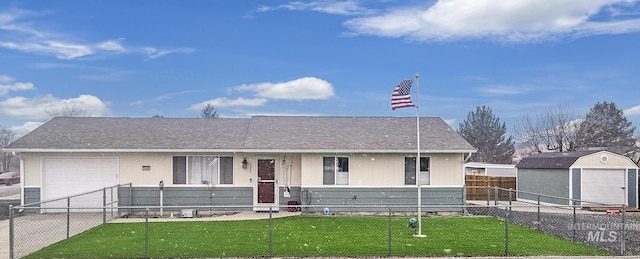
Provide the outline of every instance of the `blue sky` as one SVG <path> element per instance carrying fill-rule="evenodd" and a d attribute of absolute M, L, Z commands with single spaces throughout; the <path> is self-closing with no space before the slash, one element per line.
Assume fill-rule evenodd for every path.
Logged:
<path fill-rule="evenodd" d="M 112 1 L 74 1 L 7 0 L 0 2 L 0 124 L 22 134 L 48 120 L 47 108 L 66 104 L 80 105 L 88 116 L 163 117 L 198 117 L 203 106 L 211 102 L 221 117 L 245 117 L 254 115 L 401 116 L 415 116 L 415 109 L 390 110 L 390 94 L 401 80 L 413 78 L 416 72 L 420 74 L 419 89 L 420 116 L 441 116 L 455 129 L 476 106 L 487 105 L 510 128 L 523 114 L 534 116 L 550 107 L 568 106 L 582 118 L 595 103 L 603 101 L 615 102 L 635 127 L 640 125 L 640 4 L 637 0 L 568 0 L 564 1 L 510 0 L 395 1 L 391 0 L 303 1 Z"/>

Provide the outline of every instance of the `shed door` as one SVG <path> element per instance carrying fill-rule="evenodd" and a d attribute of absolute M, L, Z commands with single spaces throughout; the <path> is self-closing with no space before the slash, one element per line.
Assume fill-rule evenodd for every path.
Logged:
<path fill-rule="evenodd" d="M 112 186 L 117 185 L 118 162 L 117 158 L 47 158 L 43 160 L 43 187 L 41 197 L 42 201 L 70 196 L 86 192 L 93 191 Z M 79 197 L 71 199 L 71 207 L 103 207 L 103 192 L 98 192 L 93 194 Z M 66 207 L 66 200 L 58 202 L 45 204 L 43 207 Z M 107 193 L 109 196 L 118 194 Z"/>
<path fill-rule="evenodd" d="M 625 188 L 626 184 L 625 169 L 583 169 L 581 177 L 581 196 L 582 200 L 593 202 L 608 204 L 626 204 L 626 192 Z"/>

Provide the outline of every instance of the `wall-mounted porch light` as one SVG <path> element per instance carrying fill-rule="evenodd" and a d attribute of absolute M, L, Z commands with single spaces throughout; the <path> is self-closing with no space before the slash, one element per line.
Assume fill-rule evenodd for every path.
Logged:
<path fill-rule="evenodd" d="M 246 169 L 248 164 L 248 160 L 247 162 L 246 157 L 244 157 L 242 162 L 241 162 L 243 170 L 244 169 Z"/>

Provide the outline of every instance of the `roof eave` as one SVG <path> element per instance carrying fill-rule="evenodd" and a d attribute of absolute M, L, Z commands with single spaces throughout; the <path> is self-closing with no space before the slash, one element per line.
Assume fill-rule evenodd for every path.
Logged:
<path fill-rule="evenodd" d="M 34 149 L 26 148 L 15 148 L 11 149 L 5 149 L 5 151 L 20 153 L 73 153 L 77 152 L 88 153 L 164 153 L 187 152 L 194 153 L 215 152 L 220 153 L 416 153 L 418 150 L 393 150 L 389 149 L 381 150 L 344 149 L 46 149 L 38 148 Z M 440 150 L 436 149 L 430 150 L 429 149 L 419 151 L 423 153 L 475 153 L 476 150 L 459 149 L 461 150 L 453 149 L 449 150 L 447 149 Z"/>

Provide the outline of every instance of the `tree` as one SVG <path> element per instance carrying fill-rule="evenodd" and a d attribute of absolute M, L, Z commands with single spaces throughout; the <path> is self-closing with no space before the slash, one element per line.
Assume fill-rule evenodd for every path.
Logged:
<path fill-rule="evenodd" d="M 491 108 L 484 106 L 477 106 L 475 112 L 469 112 L 467 118 L 459 126 L 458 133 L 479 151 L 471 156 L 471 160 L 476 162 L 499 163 L 512 163 L 511 158 L 515 151 L 514 147 L 515 143 L 511 137 L 505 138 L 506 131 L 507 131 L 505 123 L 500 123 L 500 119 L 493 114 Z"/>
<path fill-rule="evenodd" d="M 13 131 L 11 128 L 5 127 L 1 127 L 0 130 L 0 149 L 2 149 L 2 152 L 0 152 L 0 171 L 3 172 L 10 171 L 11 169 L 11 162 L 12 158 L 10 153 L 4 151 L 3 149 L 7 146 L 13 141 L 14 135 Z"/>
<path fill-rule="evenodd" d="M 632 123 L 628 121 L 624 115 L 622 110 L 618 109 L 615 102 L 597 102 L 590 110 L 581 124 L 578 131 L 578 144 L 581 149 L 594 148 L 594 147 L 607 149 L 611 151 L 623 154 L 627 154 L 631 151 L 637 150 L 636 144 L 636 140 L 633 134 L 636 128 Z"/>
<path fill-rule="evenodd" d="M 55 105 L 51 105 L 44 110 L 50 118 L 59 117 L 78 117 L 85 116 L 87 113 L 81 104 L 74 104 L 66 102 Z"/>
<path fill-rule="evenodd" d="M 516 123 L 514 130 L 514 134 L 519 142 L 527 146 L 532 153 L 540 153 L 543 151 L 552 151 L 559 152 L 577 150 L 576 141 L 577 128 L 579 123 L 575 118 L 575 112 L 571 109 L 565 106 L 558 106 L 556 107 L 547 107 L 545 111 L 536 115 L 535 121 L 528 115 L 523 115 Z"/>
<path fill-rule="evenodd" d="M 201 118 L 211 119 L 216 118 L 218 118 L 219 115 L 218 114 L 215 110 L 214 106 L 210 103 L 209 103 L 202 109 L 201 114 Z"/>

